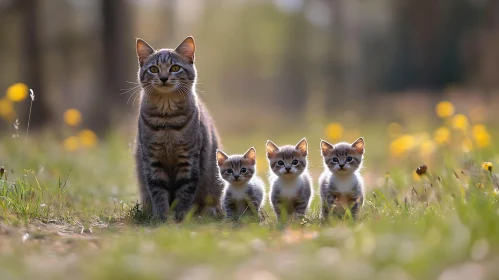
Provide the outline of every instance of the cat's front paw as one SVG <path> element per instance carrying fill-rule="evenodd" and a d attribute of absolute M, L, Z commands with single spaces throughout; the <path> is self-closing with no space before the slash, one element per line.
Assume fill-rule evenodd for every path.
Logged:
<path fill-rule="evenodd" d="M 177 223 L 179 223 L 183 221 L 186 214 L 186 212 L 184 211 L 176 211 L 174 214 L 174 218 Z"/>
<path fill-rule="evenodd" d="M 206 215 L 214 217 L 220 216 L 221 212 L 217 207 L 206 207 L 205 210 Z"/>

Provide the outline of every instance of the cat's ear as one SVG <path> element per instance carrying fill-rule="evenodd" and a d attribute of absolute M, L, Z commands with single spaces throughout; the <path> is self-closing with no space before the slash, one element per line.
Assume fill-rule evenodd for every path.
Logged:
<path fill-rule="evenodd" d="M 223 165 L 228 158 L 228 154 L 227 156 L 223 151 L 217 149 L 216 153 L 216 157 L 218 166 L 219 166 Z"/>
<path fill-rule="evenodd" d="M 176 52 L 181 55 L 189 61 L 189 63 L 194 63 L 195 51 L 195 43 L 193 37 L 189 36 L 175 49 L 175 53 Z"/>
<path fill-rule="evenodd" d="M 145 41 L 139 38 L 137 38 L 136 43 L 136 50 L 138 58 L 139 64 L 142 67 L 145 61 L 146 60 L 154 53 L 154 49 Z"/>
<path fill-rule="evenodd" d="M 304 138 L 296 145 L 295 149 L 300 152 L 303 156 L 307 156 L 307 148 L 308 144 L 306 139 Z"/>
<path fill-rule="evenodd" d="M 266 144 L 267 157 L 269 158 L 269 159 L 274 157 L 279 151 L 279 147 L 272 142 L 273 141 L 268 140 Z"/>
<path fill-rule="evenodd" d="M 322 156 L 327 156 L 329 152 L 333 150 L 334 148 L 334 146 L 326 141 L 325 140 L 321 140 L 321 144 L 320 142 L 321 148 Z"/>
<path fill-rule="evenodd" d="M 251 164 L 254 165 L 255 165 L 256 161 L 256 151 L 254 147 L 251 147 L 251 148 L 247 150 L 245 154 L 242 156 L 246 159 L 250 160 Z"/>
<path fill-rule="evenodd" d="M 355 141 L 355 142 L 351 144 L 351 146 L 357 153 L 362 154 L 364 153 L 364 139 L 361 137 Z"/>

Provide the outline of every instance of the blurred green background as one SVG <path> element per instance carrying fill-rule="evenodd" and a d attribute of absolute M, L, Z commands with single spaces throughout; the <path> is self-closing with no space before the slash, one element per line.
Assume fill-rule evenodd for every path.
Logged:
<path fill-rule="evenodd" d="M 467 94 L 489 102 L 497 93 L 499 82 L 499 2 L 490 0 L 261 0 L 171 0 L 165 1 L 143 0 L 82 1 L 72 0 L 0 0 L 0 73 L 0 93 L 14 83 L 23 82 L 34 90 L 37 98 L 32 115 L 32 129 L 55 128 L 62 123 L 63 111 L 74 107 L 83 114 L 83 125 L 101 136 L 118 125 L 128 124 L 137 109 L 121 90 L 133 87 L 127 81 L 136 82 L 137 64 L 135 50 L 135 37 L 143 38 L 156 48 L 174 48 L 188 35 L 194 36 L 197 44 L 196 64 L 199 72 L 199 89 L 224 133 L 243 133 L 257 128 L 299 124 L 314 119 L 319 125 L 336 118 L 356 117 L 360 120 L 370 119 L 373 114 L 400 115 L 389 100 L 417 90 L 416 97 L 440 98 L 457 87 L 474 88 Z M 15 104 L 21 125 L 26 123 L 29 104 Z M 0 122 L 4 134 L 13 120 Z"/>
<path fill-rule="evenodd" d="M 197 44 L 196 62 L 199 80 L 198 88 L 200 96 L 208 106 L 216 122 L 228 153 L 240 153 L 254 145 L 262 158 L 265 139 L 273 139 L 278 144 L 294 143 L 308 135 L 316 167 L 320 167 L 318 148 L 319 139 L 352 141 L 361 136 L 367 136 L 368 159 L 386 163 L 391 141 L 406 133 L 414 134 L 412 146 L 418 146 L 422 141 L 434 138 L 435 142 L 427 145 L 441 144 L 433 133 L 441 124 L 434 112 L 435 105 L 442 100 L 452 101 L 454 112 L 467 115 L 466 123 L 490 125 L 497 115 L 492 108 L 499 104 L 499 2 L 490 0 L 260 0 L 172 0 L 166 1 L 144 0 L 81 1 L 71 0 L 0 0 L 0 118 L 0 136 L 17 135 L 26 128 L 31 104 L 27 89 L 33 88 L 36 98 L 31 109 L 30 133 L 48 132 L 68 150 L 76 150 L 83 146 L 92 146 L 112 134 L 118 133 L 125 144 L 133 145 L 138 107 L 136 85 L 137 61 L 135 51 L 135 37 L 143 38 L 156 48 L 174 48 L 188 35 L 194 36 Z M 403 138 L 398 146 L 407 146 Z M 385 172 L 387 167 L 380 167 L 378 172 Z M 450 119 L 443 124 L 451 125 Z"/>

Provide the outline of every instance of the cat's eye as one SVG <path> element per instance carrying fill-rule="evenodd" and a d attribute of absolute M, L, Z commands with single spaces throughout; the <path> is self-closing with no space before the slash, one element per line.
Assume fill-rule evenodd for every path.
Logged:
<path fill-rule="evenodd" d="M 228 169 L 226 172 L 230 174 L 234 173 L 233 172 L 233 170 L 232 169 Z"/>
<path fill-rule="evenodd" d="M 294 166 L 298 165 L 299 161 L 295 159 L 295 160 L 292 161 L 292 165 L 296 165 Z"/>
<path fill-rule="evenodd" d="M 172 67 L 171 65 L 170 72 L 177 72 L 182 68 L 178 65 L 173 65 Z"/>
<path fill-rule="evenodd" d="M 350 162 L 354 159 L 350 156 L 349 156 L 346 158 L 347 162 Z"/>
<path fill-rule="evenodd" d="M 241 174 L 245 174 L 247 171 L 247 169 L 245 168 L 241 168 L 240 172 Z"/>
<path fill-rule="evenodd" d="M 279 160 L 277 164 L 280 166 L 283 166 L 284 164 L 285 163 L 281 160 Z"/>
<path fill-rule="evenodd" d="M 158 73 L 159 71 L 158 67 L 154 66 L 151 66 L 149 69 L 150 72 L 153 73 Z"/>
<path fill-rule="evenodd" d="M 336 157 L 335 156 L 332 160 L 333 163 L 339 163 L 339 159 Z"/>

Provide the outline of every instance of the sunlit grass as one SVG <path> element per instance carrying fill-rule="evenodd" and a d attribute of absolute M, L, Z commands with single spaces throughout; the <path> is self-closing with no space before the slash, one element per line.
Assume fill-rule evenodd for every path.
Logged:
<path fill-rule="evenodd" d="M 99 140 L 92 131 L 68 125 L 67 135 L 31 134 L 26 143 L 8 135 L 0 141 L 0 164 L 4 169 L 0 176 L 0 270 L 4 279 L 245 279 L 497 279 L 499 275 L 499 216 L 498 205 L 499 179 L 494 172 L 499 160 L 492 140 L 499 127 L 487 126 L 482 118 L 478 122 L 460 111 L 451 103 L 445 103 L 438 116 L 429 108 L 436 120 L 426 131 L 416 130 L 409 122 L 374 121 L 368 126 L 349 127 L 336 121 L 325 125 L 319 130 L 307 126 L 301 131 L 282 131 L 276 140 L 279 144 L 294 143 L 305 135 L 311 144 L 309 149 L 310 170 L 315 182 L 323 167 L 319 149 L 320 139 L 353 141 L 345 136 L 366 138 L 366 158 L 364 174 L 367 187 L 366 200 L 359 221 L 354 221 L 348 216 L 343 220 L 332 219 L 326 222 L 319 220 L 320 204 L 316 194 L 307 218 L 290 224 L 277 223 L 268 203 L 265 207 L 266 219 L 262 224 L 246 218 L 236 224 L 218 219 L 191 216 L 180 225 L 170 219 L 165 225 L 152 222 L 140 212 L 137 202 L 137 188 L 133 158 L 133 135 L 111 134 Z M 265 179 L 268 168 L 264 152 L 265 134 L 256 132 L 245 135 L 222 135 L 225 149 L 232 153 L 241 152 L 250 144 L 256 146 L 258 174 Z M 75 137 L 76 148 L 68 148 L 64 142 Z"/>

